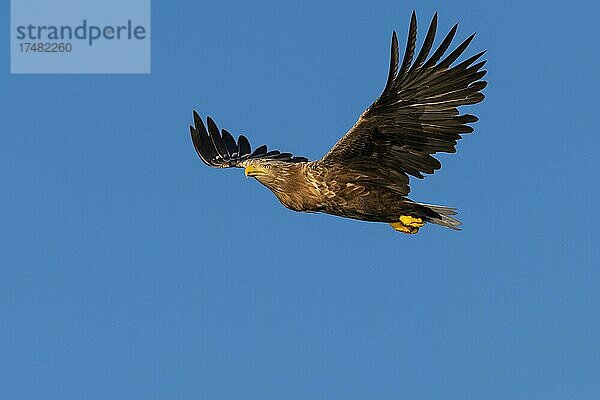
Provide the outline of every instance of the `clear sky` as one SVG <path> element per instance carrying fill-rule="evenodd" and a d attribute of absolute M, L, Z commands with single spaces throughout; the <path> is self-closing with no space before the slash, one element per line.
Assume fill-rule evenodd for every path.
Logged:
<path fill-rule="evenodd" d="M 158 2 L 152 4 L 152 72 L 148 75 L 9 75 L 8 2 L 0 3 L 1 23 L 0 103 L 0 399 L 472 399 L 600 399 L 600 278 L 598 242 L 598 98 L 597 2 L 593 2 L 485 1 L 434 2 L 430 1 L 320 2 Z M 467 110 L 480 116 L 475 133 L 462 140 L 457 154 L 442 156 L 443 170 L 412 185 L 414 200 L 458 207 L 464 226 L 462 233 L 427 225 L 415 237 L 396 233 L 389 226 L 287 211 L 268 190 L 238 170 L 213 170 L 201 164 L 192 147 L 188 129 L 194 108 L 234 134 L 245 133 L 254 145 L 263 144 L 313 158 L 320 158 L 382 90 L 387 75 L 390 34 L 396 28 L 403 48 L 411 10 L 417 10 L 421 40 L 432 13 L 438 10 L 440 31 L 460 20 L 458 40 L 478 32 L 469 53 L 488 48 L 486 101 Z"/>

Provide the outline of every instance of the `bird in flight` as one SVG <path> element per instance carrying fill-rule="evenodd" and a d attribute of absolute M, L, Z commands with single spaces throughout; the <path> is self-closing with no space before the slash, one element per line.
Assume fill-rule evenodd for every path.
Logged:
<path fill-rule="evenodd" d="M 211 118 L 207 116 L 206 125 L 196 111 L 193 112 L 194 126 L 190 126 L 193 144 L 202 161 L 209 166 L 219 168 L 239 167 L 245 169 L 245 175 L 254 178 L 271 190 L 284 206 L 294 211 L 319 212 L 365 221 L 389 223 L 396 231 L 414 235 L 427 222 L 458 230 L 461 223 L 453 217 L 456 213 L 454 208 L 420 203 L 409 199 L 409 176 L 421 179 L 441 168 L 441 164 L 433 155 L 439 152 L 454 153 L 460 136 L 474 131 L 470 125 L 479 119 L 472 114 L 459 114 L 458 107 L 480 103 L 485 98 L 481 91 L 488 84 L 482 79 L 487 72 L 482 69 L 486 61 L 478 61 L 485 52 L 480 52 L 453 66 L 472 41 L 474 33 L 444 57 L 456 33 L 458 24 L 454 25 L 431 56 L 437 25 L 437 12 L 433 17 L 421 48 L 416 56 L 417 20 L 414 10 L 410 22 L 406 48 L 400 64 L 396 31 L 392 35 L 390 68 L 384 90 L 371 106 L 365 110 L 351 129 L 319 160 L 313 161 L 287 153 L 269 149 L 264 145 L 252 150 L 248 139 L 241 134 L 237 140 L 226 130 L 220 130 Z"/>

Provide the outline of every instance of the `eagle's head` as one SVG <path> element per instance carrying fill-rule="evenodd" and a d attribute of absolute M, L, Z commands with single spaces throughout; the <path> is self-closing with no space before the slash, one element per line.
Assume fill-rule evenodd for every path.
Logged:
<path fill-rule="evenodd" d="M 286 178 L 289 172 L 289 163 L 281 162 L 283 161 L 258 159 L 259 160 L 252 160 L 245 166 L 245 175 L 248 177 L 254 177 L 260 182 L 269 187 L 271 187 L 277 180 L 281 180 Z"/>
<path fill-rule="evenodd" d="M 275 192 L 288 192 L 295 187 L 302 176 L 301 170 L 305 162 L 292 162 L 279 160 L 263 159 L 248 160 L 245 169 L 245 176 L 256 178 L 259 182 Z"/>
<path fill-rule="evenodd" d="M 245 169 L 245 175 L 248 177 L 254 177 L 262 184 L 271 190 L 281 202 L 285 206 L 294 210 L 302 210 L 304 198 L 309 193 L 305 190 L 302 190 L 307 183 L 306 178 L 303 173 L 303 168 L 306 162 L 293 162 L 277 160 L 262 159 L 248 160 Z"/>

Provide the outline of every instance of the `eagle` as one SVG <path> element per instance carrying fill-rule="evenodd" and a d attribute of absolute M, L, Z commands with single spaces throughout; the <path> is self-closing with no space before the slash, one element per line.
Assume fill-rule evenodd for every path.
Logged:
<path fill-rule="evenodd" d="M 244 168 L 246 177 L 252 177 L 271 190 L 284 206 L 295 211 L 325 213 L 365 221 L 388 223 L 397 231 L 413 235 L 428 222 L 460 231 L 461 222 L 454 218 L 456 208 L 420 203 L 407 198 L 410 191 L 409 177 L 421 179 L 441 168 L 441 163 L 434 156 L 438 152 L 455 153 L 458 139 L 474 130 L 470 125 L 479 120 L 475 115 L 459 113 L 458 107 L 480 103 L 485 98 L 481 92 L 486 86 L 484 65 L 487 61 L 480 61 L 484 50 L 458 63 L 454 63 L 465 51 L 476 34 L 470 36 L 445 56 L 457 31 L 458 23 L 454 25 L 431 55 L 437 28 L 437 12 L 433 17 L 421 47 L 416 56 L 417 18 L 413 10 L 410 21 L 406 48 L 401 62 L 399 62 L 398 38 L 394 30 L 391 40 L 391 59 L 386 83 L 382 93 L 360 116 L 352 128 L 319 160 L 310 161 L 306 158 L 260 146 L 253 150 L 247 138 L 241 134 L 237 140 L 225 129 L 220 130 L 210 117 L 206 117 L 206 125 L 197 112 L 193 111 L 194 126 L 190 126 L 192 142 L 201 160 L 210 167 L 223 168 L 235 167 Z"/>

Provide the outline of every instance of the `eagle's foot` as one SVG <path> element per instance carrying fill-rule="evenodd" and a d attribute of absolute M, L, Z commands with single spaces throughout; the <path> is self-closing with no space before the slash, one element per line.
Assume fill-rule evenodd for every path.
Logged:
<path fill-rule="evenodd" d="M 399 218 L 399 222 L 389 224 L 397 231 L 402 232 L 408 234 L 416 234 L 419 230 L 419 228 L 424 226 L 425 224 L 421 218 L 417 218 L 409 216 L 404 215 Z"/>
<path fill-rule="evenodd" d="M 409 216 L 404 215 L 399 218 L 400 222 L 406 226 L 414 228 L 418 228 L 423 227 L 425 223 L 423 221 L 421 218 L 417 218 Z"/>

